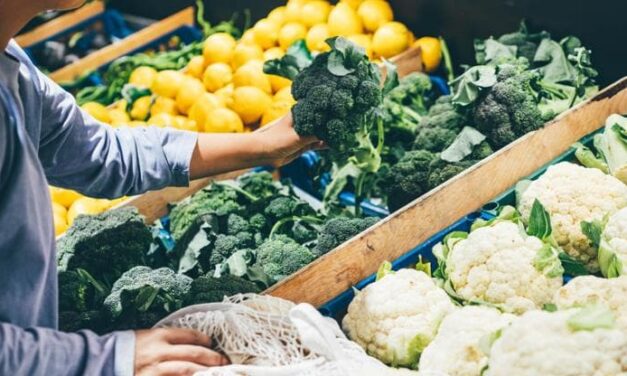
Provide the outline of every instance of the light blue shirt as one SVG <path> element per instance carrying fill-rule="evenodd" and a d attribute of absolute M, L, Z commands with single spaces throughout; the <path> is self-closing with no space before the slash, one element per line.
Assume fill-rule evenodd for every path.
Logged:
<path fill-rule="evenodd" d="M 58 331 L 58 301 L 55 238 L 48 184 L 73 189 L 93 197 L 112 198 L 140 193 L 172 185 L 185 186 L 189 181 L 189 163 L 198 137 L 192 133 L 156 128 L 113 128 L 98 122 L 79 108 L 72 97 L 34 67 L 27 55 L 12 41 L 4 53 L 0 52 L 0 375 L 133 375 L 135 338 L 132 332 L 118 332 L 103 336 L 87 331 L 64 333 Z"/>

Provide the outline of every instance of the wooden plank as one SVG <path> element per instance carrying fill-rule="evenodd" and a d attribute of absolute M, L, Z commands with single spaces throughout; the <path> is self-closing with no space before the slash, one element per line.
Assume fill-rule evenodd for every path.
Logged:
<path fill-rule="evenodd" d="M 104 11 L 104 3 L 101 1 L 95 1 L 76 10 L 51 20 L 23 34 L 17 36 L 15 39 L 20 46 L 24 48 L 28 47 L 53 36 L 84 21 L 96 16 Z"/>
<path fill-rule="evenodd" d="M 392 63 L 396 64 L 399 76 L 401 78 L 411 73 L 416 72 L 422 72 L 423 70 L 421 51 L 420 47 L 412 47 L 400 54 L 390 59 Z"/>
<path fill-rule="evenodd" d="M 476 210 L 564 152 L 576 141 L 603 126 L 606 119 L 611 113 L 627 113 L 627 77 L 607 88 L 593 98 L 563 114 L 540 130 L 523 137 L 397 212 L 270 289 L 266 293 L 296 302 L 304 302 L 320 306 L 373 273 L 383 261 L 394 260 L 464 216 Z"/>
<path fill-rule="evenodd" d="M 127 37 L 120 41 L 95 52 L 76 62 L 66 66 L 50 74 L 50 77 L 57 82 L 64 82 L 73 80 L 88 71 L 94 70 L 107 64 L 122 56 L 126 55 L 149 42 L 175 30 L 183 25 L 193 25 L 195 12 L 193 7 L 189 7 L 163 20 L 149 26 Z"/>

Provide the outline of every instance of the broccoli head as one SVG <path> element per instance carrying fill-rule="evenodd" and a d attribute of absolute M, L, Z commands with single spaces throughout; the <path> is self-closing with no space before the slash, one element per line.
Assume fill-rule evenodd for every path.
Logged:
<path fill-rule="evenodd" d="M 255 265 L 259 266 L 268 277 L 275 283 L 287 277 L 313 261 L 316 257 L 309 249 L 284 236 L 278 236 L 271 239 L 267 240 L 257 248 L 256 253 L 257 257 Z"/>
<path fill-rule="evenodd" d="M 80 269 L 74 271 L 62 271 L 58 273 L 59 311 L 72 311 L 83 312 L 96 307 L 100 304 L 108 292 L 105 286 L 96 280 L 84 270 Z"/>
<path fill-rule="evenodd" d="M 421 129 L 440 128 L 447 129 L 459 133 L 465 125 L 469 124 L 469 119 L 466 113 L 461 109 L 455 106 L 452 102 L 452 97 L 449 95 L 438 98 L 434 104 L 429 109 L 428 114 L 422 117 L 419 128 Z"/>
<path fill-rule="evenodd" d="M 317 255 L 322 255 L 334 249 L 354 236 L 362 232 L 376 223 L 378 219 L 373 217 L 359 218 L 337 217 L 326 222 L 321 231 L 318 237 L 316 246 L 313 251 Z"/>
<path fill-rule="evenodd" d="M 423 149 L 432 152 L 441 152 L 453 143 L 458 134 L 456 131 L 449 129 L 437 127 L 438 128 L 421 128 L 415 138 L 413 148 L 417 150 Z"/>
<path fill-rule="evenodd" d="M 273 179 L 272 174 L 266 171 L 256 172 L 243 175 L 238 180 L 240 187 L 245 191 L 258 198 L 264 198 L 273 196 L 278 193 L 278 188 L 276 183 Z"/>
<path fill-rule="evenodd" d="M 465 170 L 469 167 L 473 165 L 476 161 L 464 161 L 453 163 L 448 162 L 438 159 L 432 164 L 427 183 L 428 183 L 428 190 L 432 189 L 444 183 Z"/>
<path fill-rule="evenodd" d="M 307 203 L 294 196 L 278 196 L 270 201 L 265 208 L 264 213 L 270 221 L 277 221 L 284 218 L 294 216 L 301 216 L 313 213 L 313 211 Z"/>
<path fill-rule="evenodd" d="M 439 157 L 435 154 L 425 150 L 415 150 L 407 152 L 399 162 L 391 167 L 382 182 L 382 186 L 386 193 L 388 204 L 391 211 L 395 211 L 428 191 L 428 184 L 429 170 L 431 163 Z"/>
<path fill-rule="evenodd" d="M 221 263 L 228 258 L 239 249 L 246 248 L 253 245 L 253 241 L 252 234 L 250 239 L 241 239 L 240 237 L 233 235 L 227 235 L 221 234 L 216 237 L 214 247 L 209 258 L 209 266 L 208 270 L 214 269 L 216 265 Z M 242 240 L 246 241 L 245 245 Z"/>
<path fill-rule="evenodd" d="M 97 280 L 110 285 L 124 272 L 133 267 L 144 263 L 144 257 L 150 246 L 152 239 L 151 231 L 144 223 L 143 217 L 138 214 L 137 209 L 130 207 L 125 207 L 93 216 L 79 215 L 73 225 L 66 234 L 57 244 L 57 261 L 59 271 L 70 271 L 82 268 Z"/>
<path fill-rule="evenodd" d="M 249 224 L 251 229 L 257 233 L 263 233 L 268 230 L 268 222 L 265 216 L 261 213 L 256 213 L 249 218 Z"/>
<path fill-rule="evenodd" d="M 186 306 L 190 305 L 217 302 L 221 302 L 226 297 L 238 294 L 251 293 L 259 293 L 260 290 L 255 283 L 242 278 L 229 275 L 224 275 L 219 278 L 215 278 L 209 275 L 205 275 L 198 278 L 192 282 L 191 287 L 184 300 Z"/>
<path fill-rule="evenodd" d="M 418 72 L 414 72 L 404 77 L 400 80 L 399 85 L 394 88 L 387 93 L 386 98 L 388 98 L 392 101 L 409 107 L 420 115 L 426 113 L 427 109 L 424 98 L 427 93 L 431 90 L 432 84 L 428 75 Z"/>
<path fill-rule="evenodd" d="M 252 228 L 247 220 L 243 217 L 237 214 L 229 214 L 227 217 L 226 230 L 226 234 L 231 235 L 236 235 L 243 232 L 251 232 Z"/>

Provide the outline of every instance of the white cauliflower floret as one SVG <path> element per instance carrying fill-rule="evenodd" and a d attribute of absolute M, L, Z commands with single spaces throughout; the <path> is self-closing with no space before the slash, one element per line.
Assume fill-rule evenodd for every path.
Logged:
<path fill-rule="evenodd" d="M 521 195 L 518 208 L 524 219 L 528 221 L 534 200 L 538 199 L 550 214 L 554 238 L 567 254 L 584 263 L 590 271 L 598 271 L 597 251 L 581 230 L 581 221 L 602 220 L 606 215 L 610 215 L 627 206 L 627 186 L 613 176 L 607 175 L 597 169 L 582 167 L 573 163 L 564 162 L 552 166 L 539 178 L 531 183 Z"/>
<path fill-rule="evenodd" d="M 369 285 L 359 292 L 348 307 L 348 312 L 343 321 L 343 327 L 350 338 L 361 346 L 371 355 L 385 363 L 396 366 L 415 367 L 421 352 L 435 335 L 438 327 L 443 318 L 456 308 L 446 293 L 425 273 L 412 269 L 404 269 L 386 276 Z"/>
<path fill-rule="evenodd" d="M 606 316 L 595 313 L 589 318 L 578 318 L 586 309 L 575 309 L 551 313 L 544 311 L 531 311 L 516 319 L 510 326 L 503 330 L 501 337 L 495 341 L 490 351 L 487 376 L 536 376 L 540 375 L 563 376 L 595 376 L 624 375 L 627 370 L 627 332 L 611 327 L 611 320 L 608 326 Z M 586 324 L 586 328 L 576 322 L 582 320 Z M 595 325 L 595 320 L 600 323 Z"/>
<path fill-rule="evenodd" d="M 557 291 L 554 301 L 559 310 L 585 306 L 593 304 L 599 304 L 608 307 L 614 314 L 618 325 L 627 331 L 627 276 L 610 279 L 601 278 L 593 276 L 581 276 L 573 279 L 567 284 Z"/>
<path fill-rule="evenodd" d="M 504 314 L 493 308 L 482 306 L 466 306 L 446 316 L 442 322 L 435 338 L 424 351 L 421 356 L 419 367 L 420 374 L 425 376 L 437 374 L 451 376 L 479 376 L 483 368 L 487 365 L 488 357 L 480 348 L 480 341 L 485 337 L 509 325 L 516 316 Z"/>
<path fill-rule="evenodd" d="M 623 208 L 611 216 L 606 224 L 601 237 L 601 241 L 599 249 L 599 262 L 601 270 L 605 276 L 614 277 L 627 273 L 627 208 Z"/>
<path fill-rule="evenodd" d="M 446 262 L 446 272 L 453 288 L 459 296 L 468 301 L 478 300 L 497 305 L 507 312 L 520 313 L 534 309 L 539 309 L 546 303 L 550 303 L 554 294 L 562 285 L 562 275 L 548 277 L 534 267 L 534 259 L 544 244 L 537 238 L 524 234 L 518 224 L 508 221 L 502 221 L 490 226 L 480 228 L 470 233 L 467 238 L 457 242 L 449 252 Z"/>

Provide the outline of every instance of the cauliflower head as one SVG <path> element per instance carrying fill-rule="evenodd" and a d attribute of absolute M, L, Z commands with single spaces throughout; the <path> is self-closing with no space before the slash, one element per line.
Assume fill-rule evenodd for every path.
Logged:
<path fill-rule="evenodd" d="M 544 245 L 540 239 L 526 235 L 519 225 L 510 221 L 501 221 L 486 227 L 479 228 L 469 234 L 467 238 L 456 242 L 446 257 L 446 273 L 451 286 L 462 299 L 469 301 L 477 301 L 492 304 L 507 312 L 518 313 L 541 308 L 543 304 L 550 303 L 554 294 L 562 285 L 562 275 L 548 276 L 534 266 L 534 260 Z"/>
<path fill-rule="evenodd" d="M 581 221 L 602 220 L 606 215 L 610 215 L 627 206 L 627 186 L 613 176 L 607 175 L 597 169 L 587 168 L 568 162 L 563 162 L 550 167 L 541 177 L 531 183 L 521 195 L 518 208 L 522 215 L 524 220 L 528 220 L 534 200 L 538 199 L 549 213 L 551 217 L 554 237 L 558 244 L 567 254 L 584 263 L 591 272 L 598 272 L 597 250 L 583 233 L 581 227 Z"/>
<path fill-rule="evenodd" d="M 481 350 L 480 343 L 483 338 L 507 326 L 514 320 L 515 316 L 510 314 L 505 314 L 496 309 L 484 306 L 466 306 L 446 316 L 442 322 L 434 339 L 423 352 L 420 359 L 419 370 L 422 375 L 472 376 L 479 375 L 488 362 L 488 355 Z"/>
<path fill-rule="evenodd" d="M 421 352 L 435 336 L 439 325 L 443 318 L 455 309 L 454 304 L 443 290 L 437 286 L 427 274 L 413 269 L 403 269 L 397 272 L 390 274 L 371 284 L 358 293 L 349 306 L 347 314 L 343 320 L 343 327 L 350 338 L 364 348 L 369 354 L 389 365 L 413 368 L 417 365 Z"/>
<path fill-rule="evenodd" d="M 604 314 L 584 308 L 550 313 L 545 311 L 531 311 L 516 319 L 510 326 L 503 330 L 502 334 L 491 347 L 486 376 L 533 376 L 540 375 L 563 376 L 591 376 L 624 375 L 627 370 L 627 332 L 612 327 L 611 318 Z"/>
<path fill-rule="evenodd" d="M 601 270 L 604 276 L 613 277 L 625 274 L 627 275 L 627 207 L 620 210 L 609 217 L 602 234 L 599 248 L 598 259 Z"/>
<path fill-rule="evenodd" d="M 571 308 L 580 307 L 594 304 L 598 304 L 608 307 L 615 315 L 617 325 L 627 331 L 627 276 L 610 279 L 601 278 L 593 276 L 581 276 L 573 279 L 568 283 L 557 291 L 554 298 L 554 302 L 559 310 Z"/>

